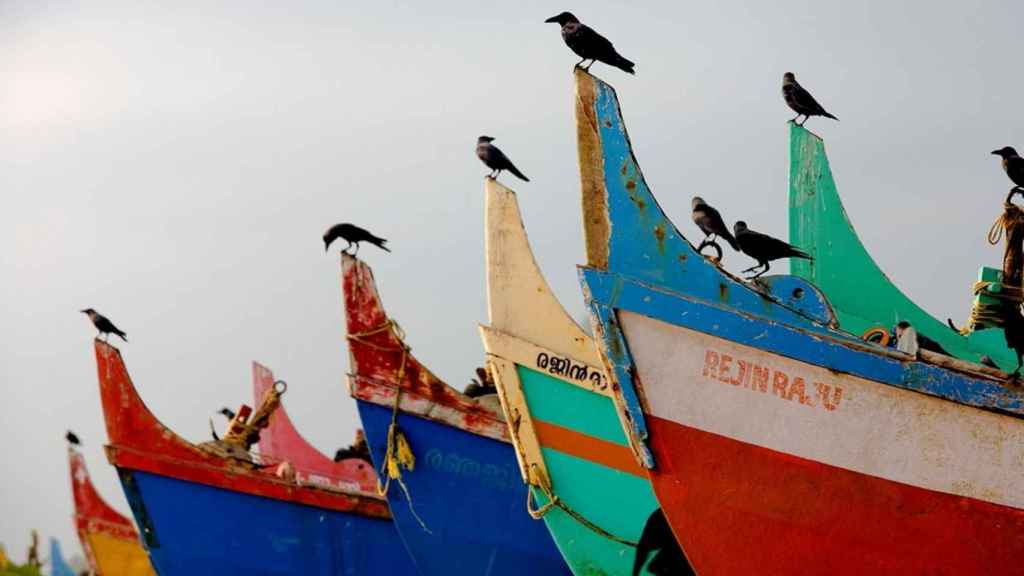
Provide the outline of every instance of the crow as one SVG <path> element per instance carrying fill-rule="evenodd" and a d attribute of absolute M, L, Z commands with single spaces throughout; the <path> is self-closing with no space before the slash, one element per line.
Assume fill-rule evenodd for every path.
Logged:
<path fill-rule="evenodd" d="M 734 237 L 723 220 L 719 212 L 714 208 L 709 205 L 700 197 L 694 197 L 692 200 L 692 218 L 694 222 L 706 236 L 700 247 L 713 243 L 713 237 L 720 237 L 724 239 L 731 245 L 734 250 L 739 251 L 740 249 Z"/>
<path fill-rule="evenodd" d="M 111 321 L 91 308 L 88 308 L 80 311 L 88 316 L 100 334 L 107 337 L 104 341 L 109 337 L 109 334 L 114 334 L 121 338 L 123 341 L 127 342 L 126 333 L 117 328 Z"/>
<path fill-rule="evenodd" d="M 479 366 L 475 371 L 478 378 L 472 379 L 470 384 L 465 388 L 463 393 L 470 398 L 474 398 L 491 394 L 497 394 L 496 386 L 487 369 Z"/>
<path fill-rule="evenodd" d="M 651 514 L 646 522 L 637 546 L 634 559 L 633 576 L 639 575 L 650 555 L 654 552 L 654 557 L 647 569 L 650 574 L 670 576 L 684 576 L 696 574 L 686 558 L 667 521 L 660 507 Z"/>
<path fill-rule="evenodd" d="M 1007 146 L 990 153 L 1001 157 L 1004 170 L 1012 182 L 1018 187 L 1024 188 L 1024 160 L 1012 146 Z"/>
<path fill-rule="evenodd" d="M 476 152 L 478 157 L 491 171 L 489 177 L 496 180 L 502 170 L 507 170 L 520 179 L 529 183 L 530 179 L 517 169 L 503 152 L 491 143 L 495 138 L 487 136 L 480 136 L 477 141 Z"/>
<path fill-rule="evenodd" d="M 801 115 L 805 116 L 804 121 L 798 124 L 801 126 L 812 116 L 824 116 L 838 121 L 838 118 L 828 112 L 815 100 L 813 96 L 796 81 L 795 76 L 792 72 L 786 72 L 783 79 L 782 92 L 787 105 L 798 114 L 791 121 L 795 122 Z"/>
<path fill-rule="evenodd" d="M 366 241 L 376 246 L 385 251 L 391 252 L 386 246 L 387 240 L 376 236 L 364 229 L 349 223 L 340 223 L 329 228 L 322 236 L 326 252 L 333 241 L 339 238 L 343 239 L 348 243 L 343 252 L 348 253 L 354 244 L 356 255 L 358 252 L 360 242 Z"/>
<path fill-rule="evenodd" d="M 80 440 L 77 435 L 70 430 L 66 432 L 65 438 L 69 444 L 76 446 L 80 446 L 81 444 Z"/>
<path fill-rule="evenodd" d="M 769 262 L 774 260 L 792 257 L 813 260 L 811 256 L 799 249 L 783 241 L 749 229 L 744 221 L 739 221 L 734 224 L 734 234 L 741 251 L 757 261 L 759 265 L 743 270 L 743 273 L 751 272 L 763 266 L 763 270 L 747 279 L 754 279 L 766 273 L 770 267 Z"/>
<path fill-rule="evenodd" d="M 582 59 L 574 66 L 578 67 L 587 60 L 591 60 L 590 64 L 582 69 L 589 71 L 594 62 L 599 61 L 617 68 L 631 74 L 635 74 L 635 64 L 618 53 L 611 42 L 586 25 L 581 23 L 571 12 L 563 12 L 544 21 L 548 23 L 558 23 L 561 28 L 561 34 L 566 45 Z"/>

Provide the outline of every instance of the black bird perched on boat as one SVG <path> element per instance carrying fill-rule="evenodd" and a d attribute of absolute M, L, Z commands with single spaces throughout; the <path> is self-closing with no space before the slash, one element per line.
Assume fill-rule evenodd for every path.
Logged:
<path fill-rule="evenodd" d="M 743 273 L 752 272 L 757 269 L 763 267 L 761 271 L 749 278 L 754 279 L 766 273 L 770 267 L 770 261 L 785 258 L 798 258 L 813 260 L 813 258 L 805 252 L 783 241 L 749 229 L 744 221 L 739 221 L 734 224 L 734 234 L 741 251 L 757 261 L 758 265 L 744 270 Z"/>
<path fill-rule="evenodd" d="M 217 413 L 222 415 L 229 421 L 235 419 L 236 413 L 228 408 L 223 406 Z"/>
<path fill-rule="evenodd" d="M 990 153 L 1001 157 L 1004 170 L 1016 187 L 1024 188 L 1024 157 L 1023 159 L 1012 146 L 1007 146 Z"/>
<path fill-rule="evenodd" d="M 121 338 L 123 341 L 127 342 L 126 333 L 117 328 L 111 321 L 91 308 L 88 308 L 80 311 L 88 316 L 100 334 L 108 338 L 110 334 L 114 334 Z"/>
<path fill-rule="evenodd" d="M 798 124 L 801 126 L 812 116 L 824 116 L 838 121 L 838 118 L 828 112 L 817 102 L 813 96 L 796 81 L 795 76 L 792 72 L 786 72 L 784 76 L 782 92 L 787 105 L 798 114 L 791 121 L 795 122 L 801 115 L 805 116 L 804 121 Z"/>
<path fill-rule="evenodd" d="M 646 568 L 650 574 L 661 576 L 687 576 L 696 574 L 686 558 L 667 521 L 661 508 L 657 508 L 648 518 L 637 545 L 634 559 L 633 576 L 638 576 L 643 568 L 648 557 L 653 553 L 656 555 Z"/>
<path fill-rule="evenodd" d="M 561 28 L 561 34 L 566 45 L 576 54 L 582 58 L 575 66 L 578 67 L 587 60 L 591 60 L 590 64 L 582 69 L 589 71 L 594 62 L 599 61 L 617 68 L 631 74 L 635 74 L 635 64 L 618 53 L 611 42 L 586 25 L 581 23 L 571 12 L 564 12 L 547 19 L 545 23 L 558 23 Z"/>
<path fill-rule="evenodd" d="M 714 241 L 714 237 L 724 238 L 736 252 L 740 250 L 735 238 L 728 228 L 718 211 L 709 205 L 700 197 L 693 197 L 692 202 L 692 220 L 706 236 L 698 248 L 698 252 L 706 245 L 717 245 Z"/>
<path fill-rule="evenodd" d="M 506 155 L 498 148 L 491 143 L 495 138 L 485 135 L 478 138 L 476 149 L 476 153 L 478 157 L 491 171 L 489 177 L 496 180 L 502 170 L 507 170 L 520 179 L 529 183 L 529 178 L 516 168 Z"/>
<path fill-rule="evenodd" d="M 76 446 L 81 446 L 80 440 L 77 435 L 70 430 L 66 432 L 65 438 L 69 444 Z"/>
<path fill-rule="evenodd" d="M 386 246 L 387 240 L 376 236 L 364 229 L 349 223 L 339 223 L 329 228 L 322 236 L 326 252 L 333 241 L 339 238 L 343 239 L 348 243 L 346 248 L 342 251 L 348 253 L 354 244 L 355 248 L 355 253 L 358 253 L 359 244 L 364 241 L 374 245 L 385 251 L 391 252 Z"/>

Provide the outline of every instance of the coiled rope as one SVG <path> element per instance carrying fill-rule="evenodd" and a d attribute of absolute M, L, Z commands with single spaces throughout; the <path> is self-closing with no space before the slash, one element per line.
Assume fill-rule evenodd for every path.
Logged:
<path fill-rule="evenodd" d="M 998 293 L 990 290 L 994 283 L 989 281 L 977 281 L 973 286 L 973 292 L 976 297 L 966 325 L 959 331 L 964 336 L 975 330 L 992 327 L 1005 327 L 1010 318 L 1019 315 L 1020 306 L 1024 299 L 1024 287 L 1000 283 Z M 995 221 L 988 232 L 987 241 L 992 245 L 998 244 L 1006 234 L 1009 239 L 1009 230 L 1024 227 L 1024 210 L 1010 201 L 1015 192 L 1011 192 L 1004 203 L 1004 211 Z M 993 302 L 982 302 L 982 295 L 995 301 Z"/>
<path fill-rule="evenodd" d="M 415 469 L 415 456 L 407 439 L 398 426 L 397 421 L 408 355 L 411 349 L 405 342 L 405 335 L 400 326 L 393 319 L 388 319 L 380 326 L 363 332 L 347 334 L 348 339 L 379 351 L 401 353 L 395 386 L 396 392 L 387 437 L 386 454 L 379 473 L 385 478 L 383 485 L 378 478 L 378 494 L 383 497 L 388 494 L 392 480 L 396 481 L 406 498 L 410 512 L 425 531 L 432 533 L 413 507 L 413 499 L 402 477 L 402 468 L 411 471 Z M 399 347 L 381 346 L 366 338 L 389 331 L 399 342 Z"/>

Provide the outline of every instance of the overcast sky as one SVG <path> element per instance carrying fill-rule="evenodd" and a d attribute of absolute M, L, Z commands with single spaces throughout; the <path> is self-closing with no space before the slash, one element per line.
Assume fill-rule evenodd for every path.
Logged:
<path fill-rule="evenodd" d="M 842 123 L 813 118 L 807 126 L 824 137 L 845 207 L 866 245 L 895 283 L 937 317 L 965 318 L 978 266 L 1000 266 L 1001 252 L 983 239 L 1010 185 L 990 150 L 1023 142 L 1020 0 L 948 3 L 839 0 L 553 4 L 546 2 L 287 2 L 64 2 L 0 0 L 0 371 L 4 474 L 0 475 L 0 542 L 21 559 L 31 527 L 62 539 L 67 553 L 77 550 L 63 437 L 69 427 L 80 434 L 93 479 L 113 507 L 130 514 L 115 475 L 102 453 L 105 431 L 98 396 L 91 326 L 78 309 L 94 306 L 128 332 L 131 343 L 120 347 L 145 402 L 165 424 L 192 440 L 208 438 L 207 416 L 221 406 L 250 402 L 250 361 L 259 359 L 291 384 L 285 402 L 298 428 L 324 453 L 350 441 L 358 420 L 345 386 L 347 363 L 337 255 L 324 255 L 320 234 L 338 220 L 355 222 L 389 239 L 392 255 L 364 247 L 389 311 L 404 327 L 415 354 L 451 384 L 462 388 L 484 357 L 475 324 L 486 321 L 483 239 L 483 168 L 472 154 L 477 135 L 488 133 L 533 181 L 503 180 L 518 191 L 533 248 L 549 281 L 574 317 L 584 315 L 574 266 L 583 260 L 571 69 L 575 59 L 546 18 L 566 8 L 614 41 L 621 53 L 638 63 L 635 77 L 598 64 L 592 70 L 616 86 L 644 176 L 665 208 L 690 238 L 689 199 L 696 194 L 757 230 L 787 237 L 788 111 L 780 97 L 781 74 L 790 69 Z M 736 272 L 752 263 L 730 252 L 726 266 Z"/>

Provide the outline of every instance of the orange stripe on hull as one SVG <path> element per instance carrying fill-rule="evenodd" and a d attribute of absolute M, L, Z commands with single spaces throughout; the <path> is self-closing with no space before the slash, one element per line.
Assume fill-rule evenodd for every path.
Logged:
<path fill-rule="evenodd" d="M 574 430 L 535 419 L 533 423 L 539 441 L 542 447 L 550 448 L 567 454 L 646 479 L 648 475 L 637 463 L 632 453 L 627 447 L 578 432 Z"/>

